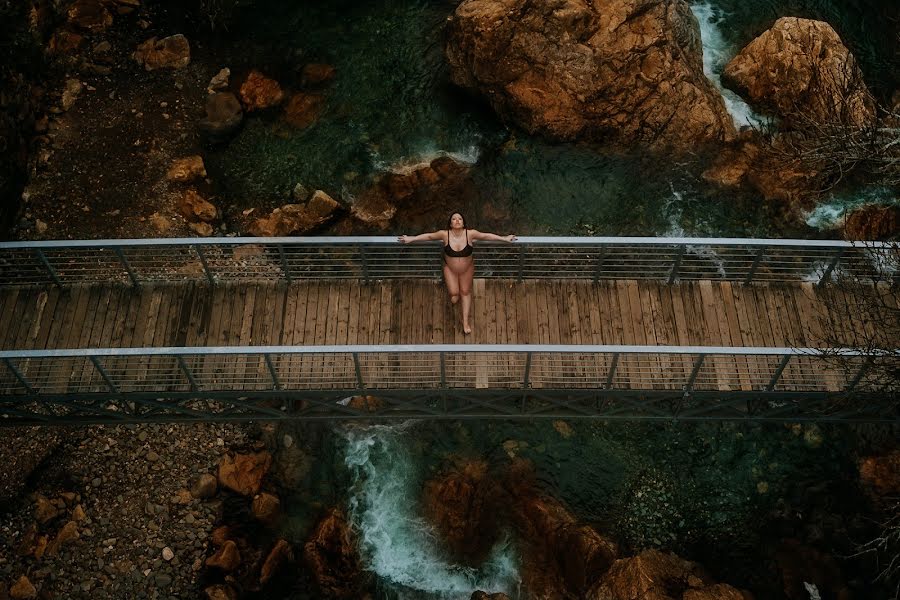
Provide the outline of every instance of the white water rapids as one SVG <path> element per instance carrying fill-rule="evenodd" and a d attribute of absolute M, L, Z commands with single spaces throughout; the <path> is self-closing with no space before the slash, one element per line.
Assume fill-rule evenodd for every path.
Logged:
<path fill-rule="evenodd" d="M 519 580 L 516 554 L 510 542 L 501 542 L 494 548 L 482 567 L 478 570 L 451 564 L 443 554 L 431 528 L 418 514 L 421 491 L 421 472 L 409 448 L 415 433 L 415 424 L 408 424 L 390 426 L 348 427 L 341 432 L 345 440 L 345 462 L 353 478 L 349 509 L 351 525 L 358 531 L 364 565 L 389 586 L 399 599 L 468 600 L 473 591 L 503 592 L 515 598 Z"/>

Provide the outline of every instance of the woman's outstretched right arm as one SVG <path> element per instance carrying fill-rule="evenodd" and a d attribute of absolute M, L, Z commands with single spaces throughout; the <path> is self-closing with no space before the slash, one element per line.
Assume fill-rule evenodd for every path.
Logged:
<path fill-rule="evenodd" d="M 443 240 L 444 231 L 434 231 L 436 232 L 424 233 L 415 236 L 401 235 L 398 237 L 398 241 L 405 244 L 408 243 L 420 241 Z"/>

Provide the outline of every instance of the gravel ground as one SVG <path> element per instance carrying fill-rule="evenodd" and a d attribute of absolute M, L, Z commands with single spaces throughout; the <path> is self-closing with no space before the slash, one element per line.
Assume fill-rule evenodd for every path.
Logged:
<path fill-rule="evenodd" d="M 197 598 L 202 563 L 207 554 L 209 534 L 222 513 L 221 499 L 203 501 L 192 498 L 189 491 L 192 481 L 202 473 L 216 473 L 220 456 L 228 448 L 246 443 L 249 426 L 228 424 L 105 426 L 65 430 L 18 430 L 5 436 L 2 453 L 23 458 L 39 451 L 42 432 L 59 447 L 39 461 L 20 460 L 0 474 L 0 490 L 8 494 L 4 514 L 0 515 L 0 596 L 25 574 L 43 598 Z M 78 538 L 61 544 L 58 553 L 52 554 L 54 542 L 60 531 L 75 529 Z M 40 536 L 46 535 L 49 545 L 40 558 L 22 553 L 39 545 Z M 38 466 L 29 476 L 28 464 Z"/>

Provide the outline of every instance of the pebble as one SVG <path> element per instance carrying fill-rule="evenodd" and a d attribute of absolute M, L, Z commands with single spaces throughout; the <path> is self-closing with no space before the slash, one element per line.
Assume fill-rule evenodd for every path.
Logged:
<path fill-rule="evenodd" d="M 159 460 L 159 456 L 156 452 L 152 451 L 149 451 L 146 456 L 147 460 L 151 462 L 155 462 Z"/>
<path fill-rule="evenodd" d="M 174 553 L 170 547 L 166 546 L 162 551 L 162 556 L 165 561 L 170 561 L 175 557 Z"/>

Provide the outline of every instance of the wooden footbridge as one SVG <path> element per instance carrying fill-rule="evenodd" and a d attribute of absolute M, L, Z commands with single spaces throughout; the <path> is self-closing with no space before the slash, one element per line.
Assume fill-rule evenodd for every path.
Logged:
<path fill-rule="evenodd" d="M 148 421 L 418 418 L 536 418 L 800 420 L 898 421 L 897 392 L 883 387 L 873 374 L 885 368 L 900 369 L 897 348 L 866 348 L 866 325 L 855 322 L 855 304 L 835 279 L 880 279 L 867 290 L 896 311 L 897 248 L 888 245 L 831 241 L 667 238 L 523 238 L 511 245 L 479 244 L 474 289 L 474 334 L 466 336 L 440 282 L 439 247 L 429 244 L 403 246 L 386 237 L 323 237 L 17 242 L 0 243 L 0 425 L 114 423 Z M 821 348 L 836 333 L 847 342 L 839 348 Z"/>

